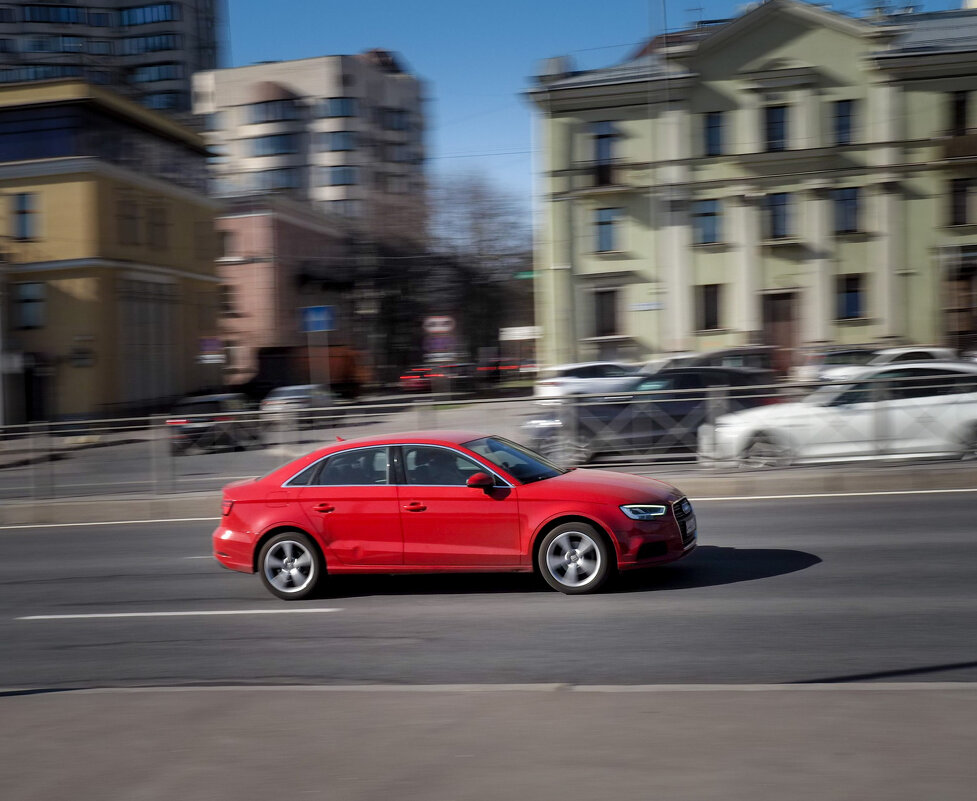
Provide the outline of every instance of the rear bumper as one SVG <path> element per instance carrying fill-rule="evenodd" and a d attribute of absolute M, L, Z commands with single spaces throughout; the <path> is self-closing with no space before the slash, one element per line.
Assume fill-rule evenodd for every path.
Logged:
<path fill-rule="evenodd" d="M 216 560 L 223 566 L 229 569 L 246 573 L 253 573 L 253 558 L 251 537 L 221 525 L 216 528 L 212 535 L 213 554 Z"/>

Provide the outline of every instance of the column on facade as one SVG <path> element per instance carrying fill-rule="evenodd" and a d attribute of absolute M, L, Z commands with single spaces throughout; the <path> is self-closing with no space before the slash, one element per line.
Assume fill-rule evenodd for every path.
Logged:
<path fill-rule="evenodd" d="M 900 301 L 900 276 L 905 268 L 904 224 L 902 218 L 902 197 L 901 186 L 893 181 L 876 186 L 876 201 L 878 205 L 878 234 L 877 245 L 878 251 L 876 279 L 876 301 L 873 315 L 879 320 L 882 337 L 901 337 L 906 335 Z"/>
<path fill-rule="evenodd" d="M 689 172 L 685 163 L 691 151 L 690 136 L 691 119 L 686 104 L 673 103 L 666 108 L 661 120 L 662 130 L 663 153 L 666 163 L 661 172 L 661 181 L 665 186 L 660 200 L 664 218 L 664 231 L 661 263 L 668 266 L 663 271 L 666 291 L 665 328 L 662 345 L 667 350 L 684 350 L 691 346 L 693 324 L 691 312 L 692 289 L 690 201 L 688 188 Z"/>
<path fill-rule="evenodd" d="M 760 242 L 761 226 L 761 211 L 757 204 L 757 194 L 742 190 L 737 197 L 730 199 L 728 207 L 730 212 L 729 239 L 733 247 L 736 270 L 735 305 L 737 314 L 733 326 L 745 335 L 746 341 L 753 341 L 752 333 L 762 329 L 759 292 L 762 286 Z"/>
<path fill-rule="evenodd" d="M 832 327 L 831 322 L 834 318 L 834 262 L 832 249 L 830 196 L 828 188 L 823 186 L 812 186 L 802 196 L 802 204 L 798 211 L 800 218 L 806 222 L 806 238 L 811 253 L 809 261 L 810 273 L 809 287 L 803 305 L 803 338 L 808 342 L 826 342 L 832 340 Z"/>
<path fill-rule="evenodd" d="M 797 91 L 799 116 L 797 132 L 789 134 L 793 140 L 792 146 L 801 149 L 821 147 L 822 140 L 821 120 L 819 110 L 818 96 L 811 86 L 803 86 Z"/>

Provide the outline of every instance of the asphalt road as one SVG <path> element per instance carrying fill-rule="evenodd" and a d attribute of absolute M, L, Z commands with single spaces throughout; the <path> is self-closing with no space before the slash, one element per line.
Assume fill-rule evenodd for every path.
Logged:
<path fill-rule="evenodd" d="M 0 639 L 9 649 L 0 666 L 0 688 L 50 688 L 209 683 L 571 683 L 575 684 L 774 683 L 862 681 L 974 681 L 977 677 L 977 493 L 794 500 L 704 502 L 697 507 L 702 541 L 698 551 L 681 563 L 621 578 L 612 590 L 597 596 L 566 597 L 543 588 L 532 575 L 334 578 L 329 598 L 290 604 L 267 595 L 256 577 L 225 571 L 208 557 L 211 523 L 168 523 L 0 531 Z M 141 616 L 126 615 L 217 611 L 241 614 Z M 110 615 L 106 617 L 36 618 L 51 615 Z"/>
<path fill-rule="evenodd" d="M 327 599 L 289 604 L 266 594 L 256 577 L 225 572 L 208 557 L 210 522 L 0 530 L 0 795 L 20 801 L 323 798 L 333 801 L 496 801 L 500 798 L 581 801 L 597 798 L 685 801 L 969 801 L 977 784 L 975 717 L 977 706 L 977 492 L 796 500 L 704 501 L 697 506 L 703 545 L 686 562 L 627 577 L 601 596 L 566 597 L 543 588 L 530 575 L 337 578 Z"/>

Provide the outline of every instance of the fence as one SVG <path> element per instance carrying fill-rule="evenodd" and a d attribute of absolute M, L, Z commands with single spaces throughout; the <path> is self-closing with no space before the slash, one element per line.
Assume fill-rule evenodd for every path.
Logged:
<path fill-rule="evenodd" d="M 0 439 L 0 501 L 105 496 L 154 495 L 216 489 L 230 481 L 261 475 L 300 455 L 337 439 L 424 429 L 461 429 L 498 434 L 528 445 L 564 464 L 624 467 L 682 464 L 709 471 L 728 466 L 755 468 L 792 465 L 814 460 L 977 456 L 977 375 L 971 371 L 899 380 L 876 380 L 817 388 L 796 384 L 586 395 L 543 401 L 425 397 L 267 415 L 257 411 L 172 418 L 161 416 L 122 419 L 40 423 L 5 428 Z"/>

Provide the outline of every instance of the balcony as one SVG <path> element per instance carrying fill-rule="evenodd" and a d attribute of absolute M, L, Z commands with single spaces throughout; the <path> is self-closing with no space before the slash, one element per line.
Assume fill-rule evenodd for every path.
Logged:
<path fill-rule="evenodd" d="M 613 194 L 632 190 L 642 185 L 637 179 L 637 168 L 633 163 L 615 161 L 605 162 L 590 161 L 574 163 L 568 172 L 569 182 L 568 192 L 584 195 Z"/>
<path fill-rule="evenodd" d="M 967 159 L 977 157 L 977 132 L 968 132 L 960 132 L 950 133 L 948 138 L 944 139 L 943 148 L 943 159 Z"/>

